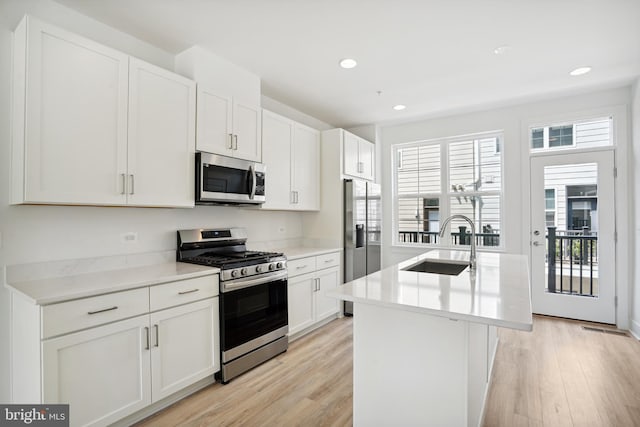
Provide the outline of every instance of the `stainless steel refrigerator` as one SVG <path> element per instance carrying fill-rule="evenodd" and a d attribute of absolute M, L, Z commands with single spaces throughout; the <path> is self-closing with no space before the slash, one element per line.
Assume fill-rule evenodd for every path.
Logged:
<path fill-rule="evenodd" d="M 381 264 L 381 231 L 382 221 L 381 217 L 382 211 L 380 185 L 366 181 L 351 179 L 345 179 L 343 192 L 344 196 L 344 275 L 345 283 L 380 270 Z M 352 303 L 347 301 L 344 305 L 344 315 L 353 315 L 353 308 Z"/>

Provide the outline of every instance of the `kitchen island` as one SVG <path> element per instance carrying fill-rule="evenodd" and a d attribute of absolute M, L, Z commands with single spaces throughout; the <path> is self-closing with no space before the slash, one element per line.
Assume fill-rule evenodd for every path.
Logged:
<path fill-rule="evenodd" d="M 354 387 L 354 426 L 412 425 L 455 426 L 476 426 L 480 425 L 497 343 L 497 326 L 530 331 L 532 327 L 531 300 L 526 256 L 494 253 L 479 253 L 475 272 L 468 267 L 458 275 L 437 274 L 407 270 L 425 261 L 433 260 L 439 263 L 466 263 L 469 252 L 437 250 L 432 251 L 348 283 L 327 295 L 354 303 L 354 353 L 353 357 Z"/>

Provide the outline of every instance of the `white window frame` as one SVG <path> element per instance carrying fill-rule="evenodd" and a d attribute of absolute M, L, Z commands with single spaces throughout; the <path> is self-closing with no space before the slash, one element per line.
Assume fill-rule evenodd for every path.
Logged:
<path fill-rule="evenodd" d="M 491 131 L 450 137 L 416 141 L 391 145 L 392 173 L 392 247 L 409 247 L 438 248 L 458 250 L 469 250 L 469 246 L 449 244 L 449 239 L 440 239 L 438 244 L 399 242 L 399 198 L 413 197 L 422 199 L 429 198 L 438 198 L 440 202 L 440 224 L 451 215 L 450 202 L 453 198 L 463 195 L 467 197 L 478 196 L 498 196 L 500 201 L 500 219 L 499 223 L 500 241 L 499 246 L 479 246 L 484 251 L 504 251 L 505 246 L 504 223 L 504 177 L 505 173 L 504 162 L 504 130 Z M 449 147 L 451 143 L 490 138 L 497 138 L 501 150 L 493 153 L 500 156 L 500 191 L 465 191 L 464 193 L 451 191 L 451 185 L 449 181 Z M 401 169 L 401 160 L 398 155 L 400 149 L 440 144 L 440 193 L 420 193 L 398 196 L 398 180 L 397 171 Z M 479 234 L 482 230 L 476 230 Z"/>

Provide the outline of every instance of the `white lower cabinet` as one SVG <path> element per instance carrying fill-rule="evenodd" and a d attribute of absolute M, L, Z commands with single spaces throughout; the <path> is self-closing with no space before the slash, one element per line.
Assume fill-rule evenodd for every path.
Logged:
<path fill-rule="evenodd" d="M 218 321 L 218 297 L 174 308 L 164 310 L 150 315 L 151 325 L 151 381 L 152 387 L 151 394 L 153 403 L 160 400 L 189 385 L 219 370 L 219 358 L 217 354 L 219 349 L 217 329 Z"/>
<path fill-rule="evenodd" d="M 43 403 L 70 403 L 70 426 L 96 425 L 107 425 L 139 410 L 151 403 L 150 352 L 145 348 L 146 338 L 149 322 L 148 315 L 138 317 L 43 341 L 42 345 L 43 367 Z"/>
<path fill-rule="evenodd" d="M 288 262 L 289 277 L 288 282 L 288 303 L 289 325 L 289 335 L 295 338 L 296 334 L 306 330 L 311 330 L 313 326 L 328 318 L 337 314 L 340 310 L 339 302 L 336 298 L 325 297 L 326 292 L 337 287 L 341 283 L 340 276 L 340 251 L 328 254 L 301 258 Z"/>
<path fill-rule="evenodd" d="M 64 403 L 70 405 L 70 426 L 102 426 L 111 424 L 139 411 L 219 371 L 219 332 L 218 275 L 210 275 L 180 281 L 42 306 L 34 305 L 17 296 L 12 298 L 12 334 L 23 334 L 14 339 L 12 348 L 13 358 L 21 357 L 33 363 L 13 363 L 14 382 L 22 378 L 31 385 L 12 384 L 15 403 L 26 401 L 34 403 Z M 37 378 L 33 371 L 40 372 L 41 382 Z M 36 338 L 36 342 L 26 337 Z"/>

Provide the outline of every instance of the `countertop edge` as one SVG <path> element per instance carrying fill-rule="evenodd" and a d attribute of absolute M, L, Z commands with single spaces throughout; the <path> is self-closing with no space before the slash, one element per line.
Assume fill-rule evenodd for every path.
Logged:
<path fill-rule="evenodd" d="M 25 284 L 32 283 L 31 281 L 11 283 L 5 283 L 5 288 L 20 295 L 27 300 L 35 305 L 43 306 L 75 300 L 119 292 L 184 280 L 218 274 L 220 269 L 213 267 L 207 267 L 207 270 L 195 271 L 178 274 L 170 274 L 161 276 L 157 276 L 143 280 L 121 281 L 115 284 L 98 288 L 89 289 L 55 295 L 56 296 L 34 297 L 24 290 L 20 288 L 21 284 Z M 136 270 L 141 267 L 111 270 L 50 279 L 39 279 L 33 282 L 38 282 L 43 283 L 49 280 L 62 281 L 66 279 L 73 280 L 73 278 L 98 274 L 126 274 L 126 271 Z M 151 266 L 145 266 L 142 268 L 147 268 Z"/>
<path fill-rule="evenodd" d="M 315 256 L 323 255 L 336 252 L 340 252 L 344 249 L 340 247 L 321 247 L 292 247 L 288 248 L 281 248 L 277 249 L 278 252 L 282 252 L 286 256 L 288 261 L 290 261 L 308 257 Z M 289 256 L 288 252 L 294 254 Z"/>
<path fill-rule="evenodd" d="M 324 295 L 346 301 L 350 301 L 356 304 L 362 304 L 371 305 L 384 308 L 388 308 L 401 311 L 405 311 L 434 316 L 448 318 L 452 320 L 459 320 L 468 321 L 473 323 L 477 323 L 526 331 L 532 331 L 533 325 L 533 321 L 522 323 L 524 322 L 511 321 L 453 312 L 447 312 L 439 310 L 412 306 L 408 305 L 389 303 L 359 298 L 336 291 L 329 291 Z"/>

